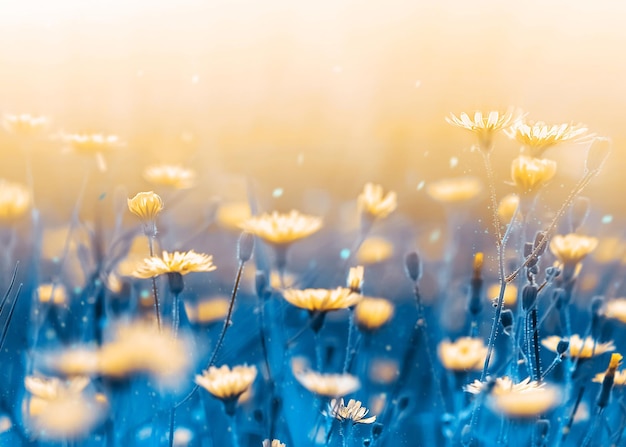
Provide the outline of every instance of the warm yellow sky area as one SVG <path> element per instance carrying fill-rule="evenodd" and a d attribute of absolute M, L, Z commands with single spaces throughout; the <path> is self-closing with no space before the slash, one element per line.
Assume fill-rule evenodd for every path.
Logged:
<path fill-rule="evenodd" d="M 142 186 L 139 172 L 152 161 L 185 161 L 212 178 L 205 182 L 213 195 L 223 194 L 213 177 L 253 173 L 268 188 L 328 187 L 346 198 L 356 195 L 365 181 L 374 180 L 400 191 L 402 196 L 419 205 L 417 185 L 444 177 L 483 173 L 478 154 L 469 152 L 471 135 L 444 122 L 447 113 L 516 106 L 529 113 L 529 118 L 551 122 L 583 122 L 595 133 L 613 137 L 614 153 L 605 175 L 595 181 L 588 194 L 597 197 L 610 190 L 612 199 L 624 192 L 626 129 L 623 123 L 626 107 L 626 7 L 622 1 L 391 1 L 320 0 L 174 1 L 0 0 L 0 113 L 38 113 L 53 118 L 52 130 L 99 131 L 117 134 L 129 144 L 111 160 L 111 169 L 131 190 Z M 57 142 L 45 142 L 35 164 L 36 177 L 56 184 L 78 182 L 77 163 L 70 154 L 56 153 Z M 559 163 L 559 183 L 570 184 L 582 173 L 585 146 L 567 145 L 548 153 Z M 0 134 L 1 176 L 23 182 L 21 153 L 14 150 L 15 138 Z M 497 143 L 495 158 L 504 181 L 519 146 L 503 137 Z M 623 206 L 607 203 L 607 211 L 619 212 Z M 512 189 L 501 184 L 502 194 Z"/>

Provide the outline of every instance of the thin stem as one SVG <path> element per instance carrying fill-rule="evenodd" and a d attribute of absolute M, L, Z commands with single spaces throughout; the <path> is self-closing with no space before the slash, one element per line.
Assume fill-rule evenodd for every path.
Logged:
<path fill-rule="evenodd" d="M 11 304 L 8 315 L 3 328 L 2 333 L 0 340 L 0 352 L 2 351 L 8 332 L 9 327 L 12 319 L 16 304 L 18 299 L 23 285 L 24 284 L 20 283 L 16 292 L 15 298 Z"/>
<path fill-rule="evenodd" d="M 160 303 L 158 294 L 158 290 L 156 281 L 156 277 L 153 276 L 151 279 L 153 292 L 155 313 L 158 329 L 160 333 L 161 330 L 161 318 Z M 148 236 L 149 248 L 149 253 L 150 257 L 154 257 L 154 236 Z"/>
<path fill-rule="evenodd" d="M 233 447 L 239 447 L 239 442 L 238 431 L 237 427 L 236 414 L 234 414 L 230 416 L 230 429 Z"/>
<path fill-rule="evenodd" d="M 180 313 L 179 309 L 180 301 L 179 294 L 176 292 L 173 296 L 172 320 L 172 324 L 173 338 L 177 338 L 178 331 L 180 323 Z"/>
<path fill-rule="evenodd" d="M 353 334 L 354 330 L 354 308 L 349 309 L 350 315 L 349 313 L 348 329 L 347 342 L 345 358 L 343 368 L 343 374 L 347 372 L 354 353 L 355 355 L 354 349 L 352 345 Z"/>
<path fill-rule="evenodd" d="M 173 447 L 174 443 L 175 423 L 176 410 L 176 406 L 172 406 L 171 411 L 170 409 L 169 428 L 169 447 Z"/>
<path fill-rule="evenodd" d="M 534 367 L 534 380 L 541 381 L 541 371 L 538 334 L 537 321 L 537 310 L 536 306 L 531 309 L 531 319 L 532 339 L 533 353 L 534 359 L 533 363 Z"/>

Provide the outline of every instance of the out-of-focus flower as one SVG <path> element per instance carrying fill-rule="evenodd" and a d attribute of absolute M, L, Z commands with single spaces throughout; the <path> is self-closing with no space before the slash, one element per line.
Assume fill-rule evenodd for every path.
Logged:
<path fill-rule="evenodd" d="M 540 387 L 536 386 L 523 390 L 516 390 L 512 389 L 507 392 L 502 392 L 490 395 L 487 402 L 496 412 L 501 413 L 511 418 L 518 418 L 523 419 L 536 417 L 548 411 L 561 403 L 561 394 L 557 388 L 553 386 Z"/>
<path fill-rule="evenodd" d="M 626 255 L 626 242 L 622 239 L 618 237 L 605 237 L 598 240 L 598 245 L 591 256 L 597 263 L 607 263 L 619 261 L 621 259 Z"/>
<path fill-rule="evenodd" d="M 590 237 L 572 233 L 563 236 L 561 235 L 556 235 L 552 237 L 549 247 L 554 256 L 566 267 L 570 266 L 571 267 L 575 266 L 585 258 L 590 253 L 595 249 L 598 244 L 598 239 L 594 237 Z"/>
<path fill-rule="evenodd" d="M 265 439 L 263 442 L 262 447 L 286 447 L 286 445 L 280 441 L 276 439 L 273 439 L 270 443 L 269 439 Z"/>
<path fill-rule="evenodd" d="M 607 302 L 605 307 L 604 314 L 607 318 L 616 319 L 623 323 L 626 323 L 626 298 L 617 298 Z"/>
<path fill-rule="evenodd" d="M 357 200 L 360 211 L 372 218 L 385 218 L 397 208 L 397 196 L 395 192 L 391 191 L 384 195 L 383 189 L 381 185 L 371 183 L 367 183 L 364 188 L 363 192 L 359 196 Z"/>
<path fill-rule="evenodd" d="M 359 302 L 355 308 L 355 312 L 354 316 L 356 325 L 362 330 L 371 331 L 378 329 L 390 320 L 394 312 L 394 307 L 392 303 L 385 299 L 381 298 L 363 297 Z"/>
<path fill-rule="evenodd" d="M 355 293 L 361 293 L 363 282 L 364 270 L 363 266 L 359 266 L 350 268 L 347 280 L 347 287 Z"/>
<path fill-rule="evenodd" d="M 340 400 L 332 399 L 328 405 L 328 414 L 332 417 L 341 421 L 347 421 L 353 424 L 361 423 L 362 424 L 370 424 L 376 421 L 376 416 L 367 417 L 369 418 L 364 417 L 368 414 L 369 410 L 363 406 L 361 402 L 353 399 L 349 400 L 347 405 L 344 405 L 344 401 L 342 397 Z"/>
<path fill-rule="evenodd" d="M 349 374 L 323 374 L 308 370 L 294 370 L 294 376 L 303 387 L 316 394 L 329 397 L 341 397 L 346 395 L 355 391 L 361 386 L 358 378 Z"/>
<path fill-rule="evenodd" d="M 84 392 L 90 380 L 84 377 L 77 377 L 67 381 L 62 381 L 57 378 L 44 378 L 28 376 L 25 379 L 25 387 L 31 393 L 26 410 L 26 425 L 34 430 L 37 436 L 47 439 L 75 439 L 87 435 L 103 418 L 108 402 L 99 398 L 97 394 Z"/>
<path fill-rule="evenodd" d="M 504 305 L 509 308 L 513 307 L 517 302 L 517 298 L 518 292 L 516 284 L 507 284 L 504 295 Z M 492 284 L 487 290 L 486 297 L 496 303 L 499 296 L 501 284 Z"/>
<path fill-rule="evenodd" d="M 283 290 L 283 296 L 288 302 L 297 307 L 311 311 L 315 311 L 324 312 L 348 308 L 358 303 L 362 297 L 358 294 L 354 293 L 348 288 L 339 287 L 335 289 L 306 289 L 302 290 L 292 289 Z"/>
<path fill-rule="evenodd" d="M 100 153 L 119 147 L 121 143 L 118 136 L 114 135 L 96 134 L 88 134 L 76 133 L 74 134 L 64 134 L 63 137 L 66 142 L 70 144 L 71 148 L 76 152 L 93 154 Z"/>
<path fill-rule="evenodd" d="M 453 342 L 445 340 L 440 343 L 438 349 L 438 353 L 442 364 L 446 369 L 454 371 L 462 371 L 479 370 L 483 367 L 488 350 L 481 338 L 462 337 Z"/>
<path fill-rule="evenodd" d="M 225 298 L 219 298 L 207 299 L 200 301 L 194 305 L 189 303 L 185 303 L 185 307 L 187 316 L 192 323 L 207 324 L 217 321 L 222 320 L 226 317 L 228 311 L 230 300 Z"/>
<path fill-rule="evenodd" d="M 519 205 L 519 196 L 513 193 L 507 195 L 502 198 L 499 204 L 497 212 L 501 222 L 507 225 L 511 220 L 515 212 Z"/>
<path fill-rule="evenodd" d="M 483 190 L 483 184 L 478 178 L 472 177 L 459 177 L 457 178 L 443 179 L 429 184 L 426 191 L 432 199 L 445 204 L 457 204 L 469 202 L 478 197 Z"/>
<path fill-rule="evenodd" d="M 41 303 L 51 303 L 57 305 L 65 304 L 67 300 L 67 293 L 65 287 L 61 284 L 41 284 L 37 289 L 37 294 L 38 298 Z"/>
<path fill-rule="evenodd" d="M 31 196 L 27 188 L 19 184 L 0 179 L 0 221 L 11 222 L 23 216 L 29 208 L 31 204 Z"/>
<path fill-rule="evenodd" d="M 618 386 L 622 386 L 626 385 L 626 370 L 622 370 L 618 371 L 615 371 L 614 380 L 614 385 Z M 593 382 L 600 383 L 602 383 L 605 377 L 605 372 L 601 373 L 599 373 L 594 376 Z"/>
<path fill-rule="evenodd" d="M 539 157 L 548 149 L 560 143 L 568 141 L 581 141 L 589 138 L 592 136 L 587 134 L 588 129 L 581 125 L 575 125 L 566 123 L 554 125 L 549 125 L 543 122 L 527 122 L 517 121 L 508 129 L 504 131 L 510 138 L 516 140 L 523 145 L 523 151 L 528 152 L 531 157 Z"/>
<path fill-rule="evenodd" d="M 366 239 L 361 245 L 356 255 L 357 262 L 364 264 L 371 264 L 383 262 L 390 258 L 392 256 L 394 249 L 393 245 L 386 239 L 373 236 Z"/>
<path fill-rule="evenodd" d="M 143 263 L 138 266 L 133 273 L 133 276 L 140 278 L 149 278 L 161 275 L 167 273 L 177 273 L 184 275 L 193 272 L 210 272 L 215 270 L 216 268 L 212 261 L 212 256 L 204 254 L 199 254 L 192 250 L 187 252 L 178 252 L 170 253 L 163 250 L 162 257 L 152 257 L 144 259 Z"/>
<path fill-rule="evenodd" d="M 491 389 L 491 394 L 503 394 L 509 392 L 522 392 L 531 390 L 535 388 L 540 388 L 545 386 L 545 383 L 541 383 L 534 381 L 529 377 L 518 383 L 513 382 L 511 378 L 507 376 L 503 376 L 495 379 Z M 472 394 L 480 394 L 484 389 L 489 388 L 489 384 L 487 382 L 483 382 L 476 380 L 473 382 L 465 386 L 464 390 Z"/>
<path fill-rule="evenodd" d="M 4 414 L 0 415 L 0 435 L 10 430 L 13 426 L 13 424 L 10 417 Z"/>
<path fill-rule="evenodd" d="M 241 229 L 249 232 L 259 237 L 269 243 L 277 245 L 286 245 L 309 236 L 319 230 L 322 225 L 322 220 L 317 217 L 302 214 L 293 209 L 290 213 L 286 214 L 279 213 L 275 211 L 271 214 L 263 214 L 259 216 L 253 216 L 241 225 Z"/>
<path fill-rule="evenodd" d="M 251 217 L 251 211 L 248 202 L 242 201 L 236 202 L 228 202 L 220 204 L 217 210 L 216 219 L 217 221 L 222 227 L 233 230 L 240 230 L 246 221 L 248 221 Z"/>
<path fill-rule="evenodd" d="M 534 158 L 523 155 L 513 160 L 511 167 L 511 174 L 512 180 L 521 195 L 533 195 L 544 185 L 553 178 L 556 173 L 556 162 L 551 160 Z"/>
<path fill-rule="evenodd" d="M 614 351 L 615 347 L 612 341 L 602 343 L 598 342 L 591 337 L 587 337 L 583 340 L 579 335 L 575 334 L 569 338 L 569 346 L 567 354 L 571 357 L 586 359 L 609 352 Z M 542 345 L 551 351 L 556 353 L 559 342 L 566 340 L 558 336 L 550 336 L 542 339 Z"/>
<path fill-rule="evenodd" d="M 225 400 L 237 399 L 250 388 L 255 379 L 257 374 L 257 370 L 255 366 L 242 365 L 233 367 L 232 369 L 225 365 L 219 368 L 211 367 L 207 370 L 203 371 L 203 375 L 196 375 L 195 380 L 196 383 L 218 399 Z"/>
<path fill-rule="evenodd" d="M 44 116 L 35 116 L 28 114 L 21 114 L 17 115 L 9 114 L 5 114 L 3 118 L 3 127 L 9 132 L 22 136 L 30 136 L 42 133 L 46 129 L 49 122 L 48 118 Z"/>
<path fill-rule="evenodd" d="M 490 151 L 493 147 L 493 137 L 495 133 L 507 127 L 513 121 L 513 113 L 510 111 L 504 113 L 497 111 L 490 111 L 486 116 L 480 111 L 475 111 L 473 120 L 464 112 L 457 117 L 453 114 L 445 118 L 448 123 L 453 125 L 473 132 L 477 137 L 479 149 L 485 152 Z"/>
<path fill-rule="evenodd" d="M 370 361 L 369 376 L 372 381 L 382 384 L 389 384 L 396 380 L 400 372 L 398 363 L 396 360 L 388 358 L 375 358 Z"/>
<path fill-rule="evenodd" d="M 143 175 L 148 182 L 156 185 L 170 187 L 176 189 L 187 189 L 192 187 L 196 175 L 194 171 L 183 167 L 179 165 L 161 164 L 156 165 L 151 165 L 145 168 Z"/>

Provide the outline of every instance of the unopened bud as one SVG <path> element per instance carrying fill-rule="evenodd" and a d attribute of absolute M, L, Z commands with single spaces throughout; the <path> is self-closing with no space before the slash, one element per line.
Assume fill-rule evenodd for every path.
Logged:
<path fill-rule="evenodd" d="M 536 301 L 538 290 L 536 286 L 526 285 L 522 290 L 522 303 L 524 310 L 528 311 L 532 307 L 533 307 Z"/>
<path fill-rule="evenodd" d="M 238 258 L 241 263 L 245 263 L 251 259 L 254 247 L 254 235 L 251 233 L 243 231 L 241 234 L 238 241 Z"/>
<path fill-rule="evenodd" d="M 473 277 L 476 278 L 480 278 L 481 276 L 484 260 L 484 256 L 482 252 L 479 252 L 475 254 L 473 262 Z"/>
<path fill-rule="evenodd" d="M 593 315 L 597 315 L 602 307 L 604 303 L 604 298 L 601 296 L 596 296 L 592 298 L 591 305 L 591 312 Z"/>
<path fill-rule="evenodd" d="M 544 241 L 544 240 L 546 236 L 545 232 L 540 231 L 536 233 L 533 249 L 538 249 L 536 256 L 540 256 L 544 253 L 547 246 L 546 241 Z"/>
<path fill-rule="evenodd" d="M 560 340 L 557 345 L 556 350 L 556 351 L 559 355 L 563 355 L 569 348 L 569 340 Z"/>
<path fill-rule="evenodd" d="M 510 334 L 513 324 L 514 319 L 512 311 L 510 309 L 507 309 L 503 310 L 500 317 L 502 326 L 505 333 Z"/>
<path fill-rule="evenodd" d="M 374 423 L 372 427 L 372 437 L 375 441 L 382 433 L 383 429 L 383 424 L 379 423 Z"/>
<path fill-rule="evenodd" d="M 599 172 L 610 153 L 611 149 L 611 140 L 608 138 L 604 138 L 600 137 L 593 140 L 588 150 L 585 165 L 586 172 L 596 174 Z"/>
<path fill-rule="evenodd" d="M 421 261 L 419 256 L 417 252 L 412 252 L 407 254 L 405 260 L 405 268 L 407 276 L 414 282 L 418 282 L 421 277 L 422 272 Z"/>

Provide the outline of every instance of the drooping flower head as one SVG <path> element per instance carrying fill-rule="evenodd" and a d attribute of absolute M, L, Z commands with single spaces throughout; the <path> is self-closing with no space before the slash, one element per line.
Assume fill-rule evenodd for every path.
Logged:
<path fill-rule="evenodd" d="M 161 257 L 150 257 L 145 259 L 133 272 L 133 276 L 144 279 L 153 277 L 168 273 L 178 273 L 182 276 L 192 272 L 210 272 L 215 270 L 216 268 L 212 261 L 213 257 L 210 255 L 196 253 L 192 250 L 187 252 L 178 252 L 170 253 L 164 250 Z"/>
<path fill-rule="evenodd" d="M 522 144 L 522 151 L 533 157 L 540 157 L 548 149 L 558 144 L 569 141 L 580 141 L 589 138 L 588 129 L 581 125 L 575 125 L 566 123 L 553 125 L 549 125 L 543 122 L 530 122 L 516 121 L 510 128 L 505 131 L 508 136 Z"/>
<path fill-rule="evenodd" d="M 385 218 L 395 210 L 397 206 L 397 196 L 395 192 L 391 191 L 385 195 L 382 187 L 383 186 L 371 183 L 367 183 L 364 188 L 363 192 L 359 196 L 357 200 L 359 208 L 363 214 L 373 219 L 380 218 Z"/>
<path fill-rule="evenodd" d="M 478 148 L 484 152 L 489 152 L 493 147 L 493 137 L 495 133 L 507 127 L 513 121 L 513 114 L 511 110 L 504 113 L 497 111 L 490 111 L 485 115 L 480 111 L 475 111 L 473 120 L 464 112 L 457 118 L 453 113 L 445 120 L 450 124 L 471 131 L 476 135 L 478 142 Z"/>
<path fill-rule="evenodd" d="M 347 405 L 344 404 L 343 398 L 339 399 L 332 399 L 328 405 L 328 414 L 332 417 L 340 421 L 344 421 L 351 422 L 353 425 L 358 423 L 363 424 L 370 424 L 376 421 L 376 416 L 365 417 L 369 411 L 366 407 L 362 406 L 362 402 L 352 399 L 349 400 Z"/>

